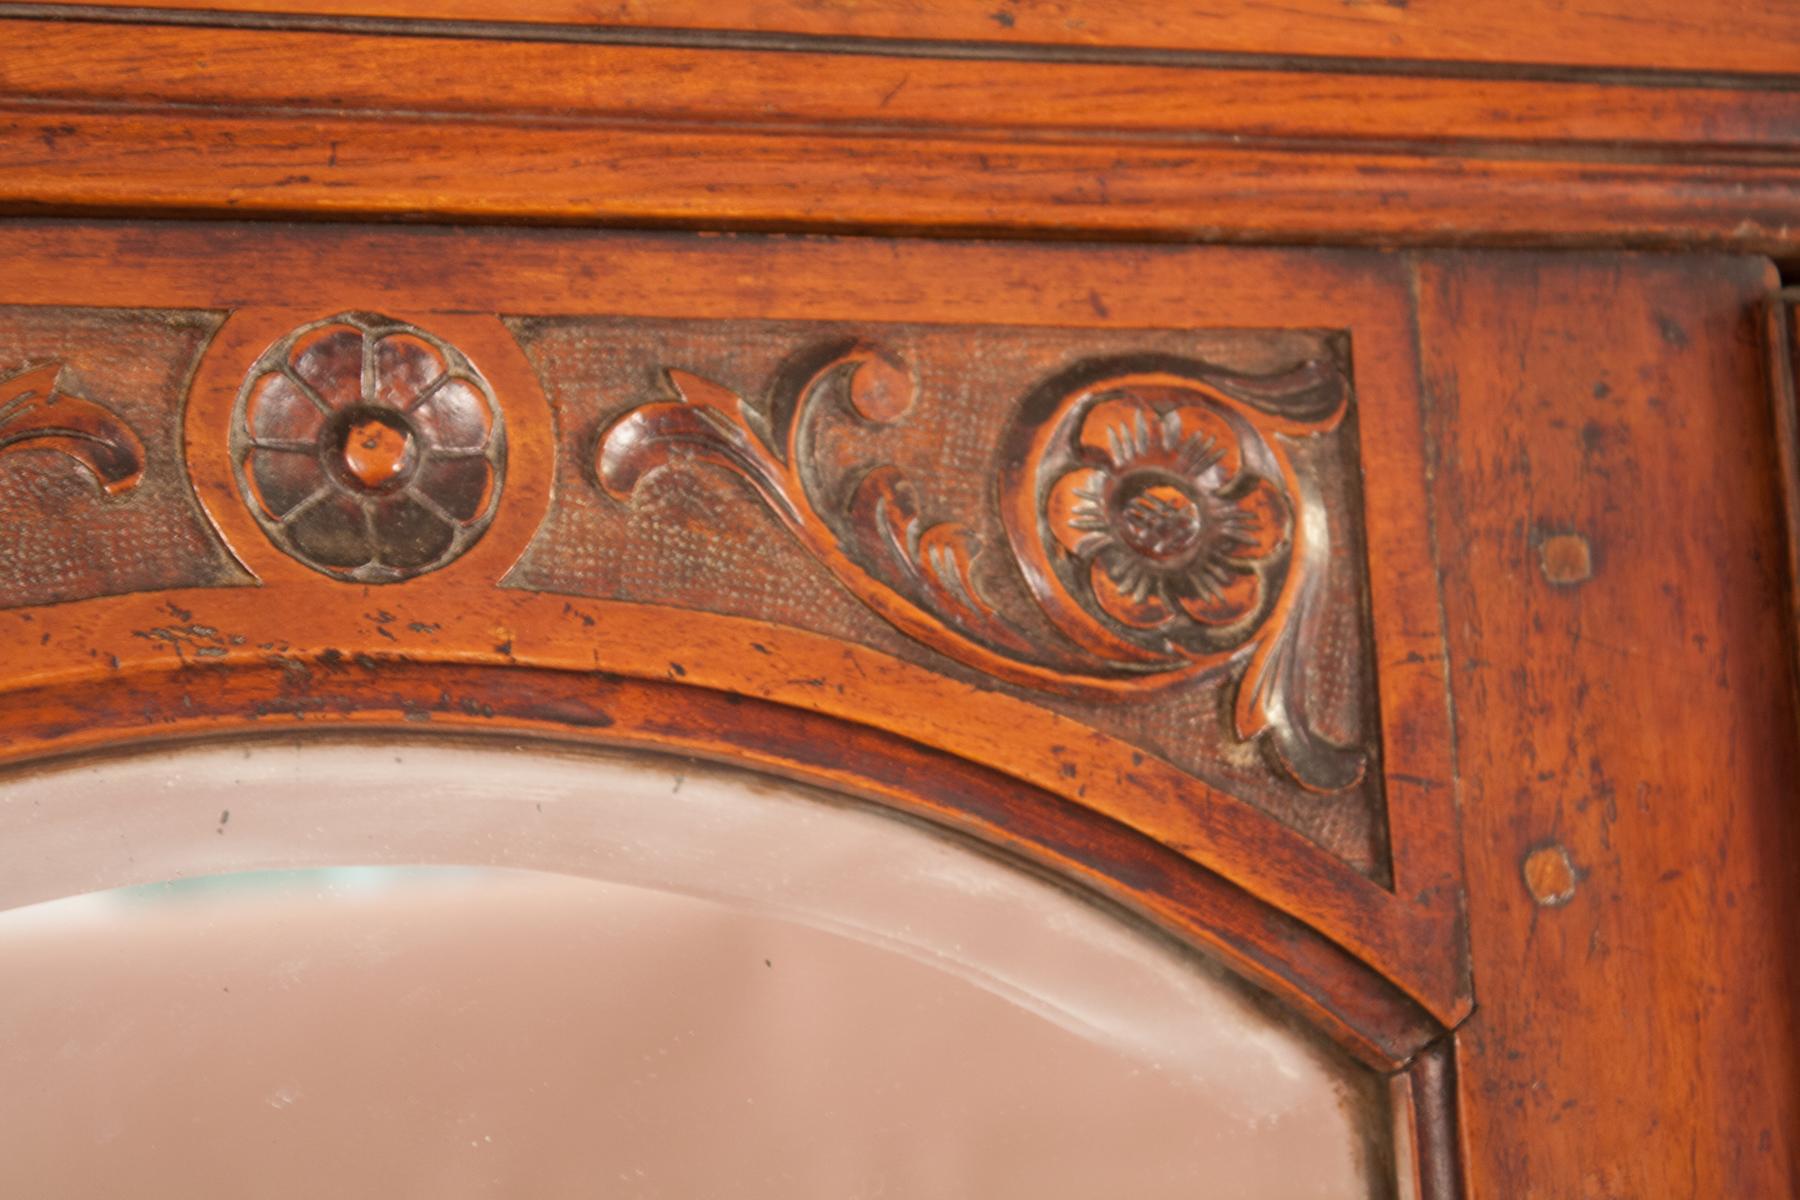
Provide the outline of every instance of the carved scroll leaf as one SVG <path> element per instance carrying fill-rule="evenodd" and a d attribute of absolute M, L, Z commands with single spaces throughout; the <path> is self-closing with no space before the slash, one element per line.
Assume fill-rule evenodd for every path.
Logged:
<path fill-rule="evenodd" d="M 599 484 L 623 501 L 650 472 L 687 461 L 721 466 L 747 480 L 795 535 L 862 600 L 903 631 L 955 658 L 1028 686 L 1063 692 L 1127 693 L 1163 687 L 1241 665 L 1236 725 L 1241 738 L 1264 738 L 1279 763 L 1306 787 L 1339 790 L 1360 779 L 1363 755 L 1317 736 L 1301 711 L 1296 654 L 1330 554 L 1316 500 L 1303 490 L 1277 436 L 1307 437 L 1333 428 L 1349 404 L 1348 382 L 1335 364 L 1316 359 L 1274 376 L 1246 376 L 1187 360 L 1088 365 L 1033 392 L 1017 413 L 1002 443 L 1001 509 L 1018 572 L 1055 635 L 1034 632 L 999 611 L 978 583 L 979 538 L 963 523 L 925 521 L 914 486 L 891 463 L 871 466 L 848 488 L 812 477 L 814 427 L 833 411 L 868 425 L 898 421 L 915 401 L 912 372 L 884 350 L 853 342 L 812 357 L 778 378 L 764 409 L 717 383 L 674 368 L 666 374 L 678 399 L 632 408 L 602 432 L 594 463 Z"/>
<path fill-rule="evenodd" d="M 912 485 L 890 466 L 873 468 L 858 484 L 844 513 L 829 516 L 815 505 L 802 476 L 810 440 L 811 399 L 829 384 L 841 382 L 846 401 L 864 421 L 898 420 L 913 403 L 911 374 L 886 354 L 858 344 L 843 347 L 804 373 L 792 389 L 775 394 L 766 414 L 721 385 L 676 368 L 664 373 L 680 400 L 639 406 L 615 421 L 601 437 L 594 463 L 598 482 L 613 498 L 625 500 L 645 475 L 676 462 L 702 462 L 726 468 L 749 482 L 796 536 L 843 579 L 859 581 L 858 595 L 888 620 L 933 645 L 949 640 L 973 650 L 990 642 L 1022 657 L 1030 652 L 1030 640 L 1009 626 L 977 589 L 972 572 L 977 539 L 960 525 L 923 525 Z M 983 665 L 1004 667 L 1004 658 Z"/>
<path fill-rule="evenodd" d="M 0 455 L 13 450 L 45 449 L 70 457 L 88 471 L 105 494 L 114 495 L 130 490 L 140 482 L 145 468 L 144 448 L 140 438 L 120 417 L 100 405 L 58 389 L 63 364 L 52 363 L 22 372 L 0 383 Z"/>
<path fill-rule="evenodd" d="M 1002 618 L 982 596 L 975 578 L 974 563 L 981 550 L 978 537 L 964 525 L 946 522 L 928 526 L 920 517 L 915 488 L 894 465 L 881 465 L 869 471 L 856 487 L 848 508 L 849 528 L 865 532 L 880 554 L 873 566 L 878 575 L 904 594 L 917 596 L 928 610 L 936 613 L 950 626 L 1009 653 L 1023 657 L 1033 653 L 1030 642 Z"/>

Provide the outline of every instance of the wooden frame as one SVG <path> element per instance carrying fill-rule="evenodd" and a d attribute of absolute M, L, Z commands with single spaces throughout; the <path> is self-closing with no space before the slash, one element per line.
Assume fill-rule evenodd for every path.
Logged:
<path fill-rule="evenodd" d="M 891 804 L 1021 855 L 1208 948 L 1392 1078 L 1421 1196 L 1766 1194 L 1791 1187 L 1800 1114 L 1796 747 L 1793 399 L 1773 266 L 1800 247 L 1800 98 L 1787 13 L 1691 18 L 1663 4 L 1617 14 L 1382 7 L 1231 5 L 1231 20 L 1106 4 L 755 6 L 652 3 L 611 24 L 551 0 L 502 13 L 479 0 L 249 0 L 232 6 L 0 5 L 0 254 L 8 306 L 202 313 L 177 435 L 154 437 L 72 383 L 56 409 L 7 410 L 35 447 L 72 457 L 103 488 L 68 509 L 177 478 L 221 553 L 214 575 L 128 588 L 72 567 L 73 589 L 0 610 L 0 761 L 18 765 L 110 745 L 309 724 L 501 730 L 726 758 Z M 640 408 L 703 395 L 650 374 L 667 366 L 735 398 L 760 383 L 645 358 L 643 389 L 577 404 L 499 317 L 729 327 L 752 318 L 861 338 L 842 365 L 882 394 L 911 387 L 869 339 L 889 327 L 1028 332 L 1073 346 L 1199 330 L 1346 334 L 1354 367 L 1357 497 L 1388 863 L 1370 868 L 1061 695 L 980 673 L 949 634 L 925 643 L 810 616 L 729 610 L 725 581 L 676 601 L 499 585 L 590 477 L 607 429 Z M 275 549 L 244 502 L 226 434 L 250 364 L 292 330 L 345 313 L 375 313 L 446 339 L 480 366 L 506 409 L 506 483 L 491 529 L 442 568 L 391 584 L 345 585 Z M 724 483 L 755 556 L 780 546 L 855 613 L 861 561 L 782 513 L 783 497 Z M 984 429 L 1034 382 L 1021 374 L 993 383 Z M 1187 241 L 1362 246 L 1365 250 L 1174 246 Z M 921 501 L 921 522 L 965 516 Z M 1465 244 L 1563 252 L 1459 252 Z M 321 96 L 317 63 L 341 68 Z"/>
<path fill-rule="evenodd" d="M 0 230 L 8 296 L 53 308 L 229 309 L 185 395 L 183 446 L 148 444 L 152 472 L 184 468 L 211 521 L 255 585 L 164 588 L 0 611 L 8 674 L 0 707 L 5 760 L 13 764 L 149 738 L 206 736 L 319 724 L 498 731 L 667 749 L 741 762 L 889 803 L 999 844 L 1146 915 L 1271 989 L 1377 1069 L 1403 1073 L 1469 1010 L 1439 619 L 1422 516 L 1425 484 L 1405 285 L 1392 258 L 1346 255 L 1327 261 L 1277 252 L 916 245 L 897 261 L 882 246 L 544 234 L 107 227 L 39 225 Z M 1378 674 L 1393 885 L 1374 883 L 1235 797 L 1015 693 L 979 690 L 888 654 L 764 621 L 498 586 L 544 525 L 561 441 L 536 374 L 493 314 L 824 318 L 875 330 L 893 320 L 1099 328 L 1343 327 L 1355 343 L 1376 636 L 1390 651 Z M 383 586 L 346 586 L 272 546 L 239 495 L 224 434 L 253 359 L 291 329 L 334 312 L 377 310 L 454 341 L 504 396 L 509 456 L 496 524 L 468 554 L 440 570 Z M 1409 1087 L 1415 1146 L 1445 1155 L 1448 1099 L 1439 1064 Z M 1032 279 L 1007 302 L 979 282 L 963 297 L 937 280 Z M 844 304 L 851 282 L 880 273 L 888 298 Z M 309 309 L 287 308 L 296 292 L 319 297 Z"/>

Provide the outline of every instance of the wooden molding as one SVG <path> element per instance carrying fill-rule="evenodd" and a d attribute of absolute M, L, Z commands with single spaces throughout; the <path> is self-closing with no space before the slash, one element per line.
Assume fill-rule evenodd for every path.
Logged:
<path fill-rule="evenodd" d="M 709 227 L 1310 242 L 1703 245 L 1782 254 L 1800 244 L 1800 89 L 1778 81 L 1627 77 L 1491 78 L 1384 71 L 1379 64 L 1082 62 L 1051 56 L 982 60 L 907 49 L 636 45 L 463 36 L 427 22 L 381 33 L 177 25 L 2 19 L 0 23 L 0 206 L 11 211 L 493 220 Z"/>
<path fill-rule="evenodd" d="M 438 725 L 663 746 L 816 772 L 850 734 L 815 734 L 806 754 L 749 751 L 773 726 L 633 713 L 638 681 L 704 705 L 754 703 L 959 758 L 1009 781 L 1045 832 L 1068 810 L 1170 859 L 1110 895 L 1198 930 L 1213 917 L 1169 908 L 1167 869 L 1181 861 L 1307 930 L 1214 946 L 1372 1061 L 1394 1069 L 1468 1010 L 1441 642 L 1421 509 L 1425 483 L 1405 286 L 1391 257 L 1172 249 L 1155 253 L 917 243 L 896 259 L 889 244 L 441 231 L 15 224 L 0 230 L 15 355 L 64 329 L 83 329 L 94 371 L 121 337 L 142 357 L 197 355 L 198 367 L 158 366 L 131 403 L 181 409 L 181 436 L 147 444 L 160 512 L 176 512 L 190 487 L 240 573 L 49 603 L 28 562 L 9 573 L 0 634 L 8 661 L 0 755 L 14 762 L 132 739 L 282 729 L 297 721 Z M 1097 501 L 1137 557 L 1105 567 L 1033 501 L 1105 460 L 1121 481 Z M 1372 778 L 1332 774 L 1305 735 L 1321 712 L 1300 695 L 1301 672 L 1326 651 L 1342 706 L 1361 723 Z M 1196 505 L 1226 561 L 1206 588 L 1131 573 L 1186 571 L 1205 545 L 1125 511 L 1140 485 Z M 902 488 L 881 462 L 906 462 L 995 553 L 981 566 L 960 533 L 908 526 Z M 227 312 L 211 341 L 149 342 L 120 305 Z M 663 488 L 685 486 L 709 457 L 748 474 L 762 498 L 722 471 L 688 508 L 638 497 L 653 466 Z M 467 504 L 426 477 L 444 446 L 484 468 Z M 945 817 L 1040 859 L 1050 848 L 1003 817 Z M 1365 508 L 1380 572 L 1363 579 L 1360 535 L 1320 562 L 1315 539 L 1359 526 Z M 491 524 L 445 541 L 387 511 L 414 502 L 446 529 L 491 509 Z M 655 375 L 684 361 L 757 397 L 677 375 L 686 405 L 659 396 Z M 794 358 L 769 382 L 730 366 L 758 347 Z M 1334 483 L 1322 473 L 1353 424 L 1361 468 Z M 467 392 L 469 438 L 447 438 L 463 415 L 427 413 L 453 386 Z M 688 527 L 738 557 L 726 573 L 682 542 Z M 1365 675 L 1367 629 L 1378 643 L 1408 647 Z M 1342 832 L 1374 823 L 1381 855 L 1371 860 Z M 1012 516 L 999 503 L 1003 462 L 1020 467 Z M 151 728 L 141 718 L 149 695 L 177 696 Z M 1317 650 L 1307 605 L 1336 613 Z M 87 527 L 75 518 L 59 532 L 76 558 Z M 1176 443 L 1135 431 L 1153 409 Z M 1098 349 L 1156 351 L 1121 369 Z M 607 559 L 642 561 L 637 574 L 595 573 Z M 1093 589 L 1116 568 L 1127 581 L 1112 599 Z M 846 300 L 876 278 L 885 302 Z"/>
<path fill-rule="evenodd" d="M 49 13 L 86 13 L 133 21 L 183 17 L 211 23 L 324 18 L 506 28 L 552 36 L 611 35 L 764 34 L 932 44 L 984 53 L 1153 49 L 1196 53 L 1401 60 L 1440 70 L 1471 66 L 1611 68 L 1795 76 L 1791 47 L 1800 39 L 1800 17 L 1779 0 L 1738 5 L 1725 21 L 1680 0 L 1645 0 L 1628 10 L 1592 2 L 1472 0 L 1388 0 L 1347 6 L 1335 0 L 1224 0 L 1202 6 L 1149 5 L 1121 0 L 1003 0 L 981 5 L 951 0 L 872 0 L 826 4 L 799 0 L 530 0 L 160 0 L 94 0 L 78 4 L 7 4 L 6 8 Z"/>
<path fill-rule="evenodd" d="M 1786 522 L 1788 582 L 1792 613 L 1796 700 L 1800 703 L 1800 289 L 1786 288 L 1769 297 L 1766 330 L 1769 359 L 1770 395 L 1776 448 L 1780 470 L 1781 499 Z"/>

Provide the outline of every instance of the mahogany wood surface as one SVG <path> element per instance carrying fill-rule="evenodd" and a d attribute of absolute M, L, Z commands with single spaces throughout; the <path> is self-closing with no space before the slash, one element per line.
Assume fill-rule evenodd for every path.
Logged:
<path fill-rule="evenodd" d="M 1760 369 L 1760 317 L 1774 274 L 1754 261 L 1467 256 L 1419 261 L 1420 345 L 1437 471 L 1437 537 L 1444 574 L 1478 1007 L 1456 1034 L 1465 1146 L 1473 1196 L 1774 1196 L 1790 1194 L 1800 1130 L 1800 1051 L 1797 1047 L 1796 761 L 1778 465 Z M 1564 572 L 1543 547 L 1562 536 L 1587 545 L 1589 571 Z"/>
<path fill-rule="evenodd" d="M 113 106 L 236 106 L 341 114 L 436 115 L 445 118 L 592 123 L 698 123 L 810 130 L 827 123 L 908 136 L 929 129 L 997 140 L 1006 132 L 1039 138 L 1180 141 L 1250 137 L 1412 143 L 1502 142 L 1613 147 L 1620 152 L 1691 147 L 1721 161 L 1757 161 L 1757 153 L 1800 153 L 1800 90 L 1602 79 L 1452 78 L 1343 68 L 1095 63 L 1052 58 L 991 60 L 799 49 L 563 43 L 444 37 L 426 24 L 407 34 L 138 25 L 130 28 L 80 21 L 12 21 L 3 26 L 20 50 L 0 61 L 0 87 L 15 100 Z M 334 86 L 322 92 L 311 73 L 329 63 Z"/>
<path fill-rule="evenodd" d="M 16 211 L 151 212 L 657 224 L 699 227 L 886 230 L 1229 240 L 1709 245 L 1782 253 L 1800 246 L 1800 87 L 1728 80 L 1463 78 L 1397 73 L 1373 64 L 1312 69 L 1285 60 L 1242 64 L 963 58 L 847 47 L 631 46 L 458 37 L 428 24 L 390 33 L 222 28 L 0 19 L 0 206 Z"/>
<path fill-rule="evenodd" d="M 1793 655 L 1797 713 L 1800 712 L 1800 291 L 1787 287 L 1770 300 L 1767 312 L 1766 334 L 1769 353 L 1770 398 L 1774 411 L 1774 429 L 1788 539 L 1787 554 L 1790 605 L 1794 635 Z"/>
<path fill-rule="evenodd" d="M 1376 1065 L 1401 1067 L 1451 1025 L 1471 1195 L 1559 1195 L 1576 1178 L 1601 1195 L 1763 1193 L 1792 1174 L 1794 933 L 1791 798 L 1796 766 L 1778 467 L 1758 337 L 1772 274 L 1756 260 L 1614 256 L 1424 255 L 654 236 L 17 222 L 0 231 L 8 295 L 38 304 L 238 309 L 208 349 L 186 411 L 188 465 L 213 521 L 263 584 L 163 590 L 8 611 L 5 725 L 13 762 L 136 740 L 325 722 L 539 732 L 748 760 L 939 818 L 1073 876 L 1222 955 Z M 1370 885 L 1243 805 L 1045 712 L 880 653 L 765 622 L 491 587 L 543 518 L 553 446 L 531 375 L 492 311 L 979 322 L 1078 327 L 1337 325 L 1355 337 L 1396 895 Z M 272 550 L 241 505 L 221 459 L 230 398 L 258 350 L 309 314 L 374 306 L 422 323 L 471 352 L 508 399 L 509 500 L 488 537 L 447 568 L 398 585 L 347 588 Z M 1458 967 L 1457 813 L 1470 891 L 1475 1008 Z M 1441 572 L 1459 757 L 1441 720 L 1444 659 L 1433 647 Z M 1403 484 L 1421 416 L 1434 486 L 1430 506 Z M 1425 1108 L 1416 1136 L 1444 1148 L 1441 1108 Z M 1441 1061 L 1414 1081 L 1443 1093 Z M 851 722 L 826 736 L 806 722 Z"/>
<path fill-rule="evenodd" d="M 1182 6 L 1103 0 L 532 0 L 181 0 L 101 3 L 0 5 L 0 333 L 0 369 L 0 497 L 27 497 L 43 560 L 0 579 L 0 763 L 132 745 L 332 725 L 587 740 L 742 762 L 891 806 L 1014 854 L 1213 953 L 1392 1080 L 1402 1177 L 1424 1198 L 1790 1196 L 1800 1141 L 1800 623 L 1795 306 L 1766 259 L 1800 260 L 1800 7 L 1782 3 L 1233 0 Z M 891 326 L 942 339 L 1013 327 L 1075 347 L 1097 338 L 1347 339 L 1356 483 L 1331 499 L 1367 536 L 1339 552 L 1360 568 L 1379 747 L 1364 791 L 1387 841 L 1372 857 L 1106 719 L 1107 700 L 1074 700 L 1022 644 L 912 611 L 1009 544 L 943 504 L 944 483 L 987 461 L 997 482 L 962 491 L 1034 518 L 1020 463 L 1055 459 L 1042 445 L 890 430 L 921 500 L 883 484 L 876 523 L 902 546 L 923 513 L 946 563 L 899 602 L 808 485 L 870 464 L 839 443 L 803 465 L 756 414 L 785 377 L 644 358 L 643 383 L 582 402 L 549 364 L 664 345 L 631 324 L 656 320 L 778 340 L 835 329 L 857 428 L 891 425 L 909 405 L 966 403 L 878 345 Z M 468 352 L 505 407 L 505 477 L 482 476 L 493 524 L 391 582 L 343 582 L 277 545 L 234 478 L 234 397 L 310 323 L 339 313 L 415 326 Z M 821 599 L 759 609 L 664 525 L 657 593 L 565 585 L 541 538 L 590 554 L 570 494 L 711 529 L 765 574 L 794 570 Z M 377 422 L 351 472 L 376 492 L 405 473 L 408 448 Z M 1022 380 L 961 411 L 984 431 L 1029 401 Z M 1182 426 L 1167 376 L 1137 372 L 1149 413 Z M 520 321 L 582 322 L 556 359 Z M 1026 583 L 1079 625 L 1051 571 L 1025 564 Z M 640 466 L 673 492 L 637 495 Z"/>
<path fill-rule="evenodd" d="M 1429 561 L 1405 282 L 1392 257 L 1248 251 L 956 245 L 742 239 L 610 238 L 561 233 L 345 232 L 332 228 L 160 227 L 15 224 L 0 230 L 6 293 L 42 304 L 245 307 L 210 347 L 186 410 L 189 473 L 229 545 L 265 582 L 263 589 L 209 588 L 92 600 L 44 627 L 29 606 L 0 615 L 14 654 L 11 684 L 75 681 L 115 657 L 121 670 L 178 668 L 189 656 L 180 640 L 138 635 L 170 624 L 169 604 L 193 616 L 174 622 L 237 634 L 244 642 L 207 640 L 207 666 L 268 660 L 260 644 L 278 637 L 283 654 L 443 658 L 668 678 L 676 660 L 687 684 L 742 692 L 870 724 L 982 761 L 1145 832 L 1356 947 L 1447 1024 L 1466 1010 L 1443 677 L 1441 639 Z M 493 587 L 541 522 L 549 482 L 550 426 L 531 373 L 497 321 L 470 311 L 558 314 L 625 311 L 653 315 L 960 321 L 1122 328 L 1224 324 L 1349 327 L 1365 346 L 1357 379 L 1367 437 L 1363 450 L 1375 552 L 1386 567 L 1371 578 L 1377 639 L 1389 648 L 1380 667 L 1394 892 L 1364 878 L 1225 794 L 1124 744 L 1027 704 L 864 650 L 690 611 L 674 624 L 655 606 L 569 599 Z M 263 346 L 304 317 L 348 309 L 381 309 L 453 335 L 513 396 L 506 506 L 482 543 L 443 571 L 379 590 L 379 602 L 273 552 L 231 484 L 222 435 L 245 368 Z M 78 722 L 57 737 L 91 739 L 98 727 Z M 839 675 L 852 660 L 860 684 L 846 689 Z M 318 307 L 289 310 L 298 289 Z M 881 279 L 880 294 L 857 291 L 867 279 Z M 271 608 L 276 582 L 292 602 Z"/>
<path fill-rule="evenodd" d="M 1781 0 L 1754 0 L 1712 7 L 1675 0 L 1643 0 L 1635 4 L 1546 0 L 1370 0 L 1365 4 L 1330 0 L 1215 0 L 1206 4 L 1167 4 L 1144 0 L 824 0 L 459 0 L 101 0 L 85 5 L 13 5 L 9 7 L 113 9 L 133 14 L 156 8 L 212 16 L 235 13 L 424 19 L 557 25 L 583 29 L 734 31 L 975 43 L 992 47 L 1143 48 L 1288 56 L 1323 56 L 1449 63 L 1588 66 L 1675 71 L 1797 74 L 1791 49 L 1800 38 L 1800 15 Z"/>
<path fill-rule="evenodd" d="M 1454 1174 L 1451 1097 L 1441 1082 L 1443 1034 L 1469 1011 L 1442 636 L 1425 519 L 1422 435 L 1405 264 L 1389 254 L 604 235 L 576 232 L 14 222 L 0 229 L 5 293 L 33 318 L 4 353 L 25 358 L 60 318 L 79 332 L 59 342 L 71 373 L 31 367 L 14 386 L 64 396 L 150 480 L 184 474 L 244 575 L 176 587 L 144 585 L 73 602 L 14 602 L 0 613 L 0 761 L 20 767 L 58 756 L 164 741 L 343 726 L 570 738 L 722 758 L 836 787 L 979 837 L 1147 917 L 1236 967 L 1374 1068 L 1394 1073 L 1426 1182 Z M 596 430 L 584 419 L 561 445 L 567 410 L 552 412 L 523 342 L 495 313 L 567 321 L 602 316 L 816 319 L 878 339 L 884 323 L 1005 324 L 1069 339 L 1090 328 L 1137 340 L 1162 327 L 1263 329 L 1344 329 L 1361 349 L 1354 375 L 1373 572 L 1366 582 L 1377 646 L 1388 879 L 1373 879 L 1244 800 L 991 677 L 961 678 L 916 646 L 900 655 L 799 628 L 710 611 L 505 585 L 560 488 L 600 486 L 584 464 L 571 482 L 552 460 L 591 456 Z M 506 409 L 505 481 L 493 527 L 455 560 L 417 575 L 345 578 L 278 546 L 235 480 L 234 397 L 257 393 L 291 343 L 331 312 L 352 312 L 357 329 L 422 329 L 476 361 Z M 151 402 L 182 411 L 183 437 L 125 443 L 115 410 L 80 394 L 84 361 L 121 335 L 151 354 L 145 329 L 102 319 L 119 308 L 148 317 L 225 312 L 182 389 L 151 390 Z M 0 468 L 99 473 L 51 439 L 35 436 L 0 456 Z M 345 445 L 355 486 L 383 487 L 397 451 L 381 440 Z M 867 423 L 899 412 L 898 377 L 879 374 L 850 393 Z M 61 514 L 76 537 L 93 502 L 70 499 Z M 737 580 L 712 577 L 710 607 L 725 606 Z M 616 418 L 646 398 L 630 391 L 608 399 Z M 19 562 L 5 588 L 29 584 L 32 564 Z M 144 500 L 135 486 L 116 497 L 122 507 Z M 785 536 L 769 518 L 757 540 Z"/>

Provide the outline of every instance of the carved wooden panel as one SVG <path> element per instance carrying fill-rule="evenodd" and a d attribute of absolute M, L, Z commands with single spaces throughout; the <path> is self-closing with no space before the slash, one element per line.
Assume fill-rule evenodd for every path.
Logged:
<path fill-rule="evenodd" d="M 0 684 L 0 764 L 140 739 L 354 726 L 542 736 L 729 759 L 889 804 L 1036 861 L 1210 949 L 1385 1070 L 1410 1062 L 1469 1007 L 1439 619 L 1406 279 L 1386 255 L 685 238 L 532 232 L 18 224 L 0 227 L 0 275 L 23 307 L 1 313 L 0 658 L 21 665 Z"/>
<path fill-rule="evenodd" d="M 737 613 L 815 630 L 878 647 L 986 687 L 1006 687 L 1125 740 L 1263 808 L 1370 875 L 1387 873 L 1363 564 L 1349 338 L 1308 330 L 1091 332 L 997 328 L 529 318 L 509 321 L 559 415 L 558 491 L 546 524 L 507 581 L 511 587 Z"/>
<path fill-rule="evenodd" d="M 1139 37 L 1072 25 L 1064 4 L 972 6 L 958 19 L 1021 43 L 996 59 L 966 52 L 941 3 L 889 3 L 900 25 L 865 29 L 869 6 L 803 4 L 864 44 L 668 38 L 668 30 L 384 29 L 211 11 L 184 29 L 45 5 L 15 21 L 3 184 L 13 213 L 163 213 L 181 221 L 0 221 L 0 301 L 0 352 L 0 772 L 158 741 L 352 731 L 599 744 L 728 761 L 894 809 L 1022 860 L 1215 956 L 1394 1079 L 1403 1194 L 1471 1195 L 1789 1195 L 1800 1106 L 1794 740 L 1800 504 L 1792 294 L 1759 332 L 1751 318 L 1779 283 L 1769 263 L 1681 253 L 1728 246 L 1790 260 L 1800 242 L 1793 40 L 1710 21 L 1780 79 L 1667 74 L 1680 58 L 1539 23 L 1528 35 L 1627 73 L 1466 71 L 1490 47 L 1462 36 L 1445 70 L 1043 50 L 1045 40 L 1228 49 L 1214 12 L 1202 44 L 1167 33 L 1166 6 L 1138 5 Z M 308 353 L 294 332 L 373 315 L 361 356 L 402 325 L 422 342 L 318 405 L 319 436 L 254 430 L 258 382 Z M 467 358 L 480 445 L 415 415 L 407 391 L 462 376 L 447 347 Z M 1406 40 L 1444 7 L 1395 1 L 1317 25 Z M 590 226 L 787 230 L 791 236 L 601 234 Z M 1244 49 L 1278 51 L 1292 13 L 1249 0 L 1267 19 Z M 1333 251 L 1328 246 L 1555 246 L 1557 251 Z M 1342 414 L 1305 401 L 1342 386 Z M 1631 5 L 1611 25 L 1649 28 Z"/>
<path fill-rule="evenodd" d="M 180 404 L 200 356 L 223 317 L 211 312 L 0 307 L 0 609 L 149 589 L 247 582 L 196 505 L 180 453 Z"/>

